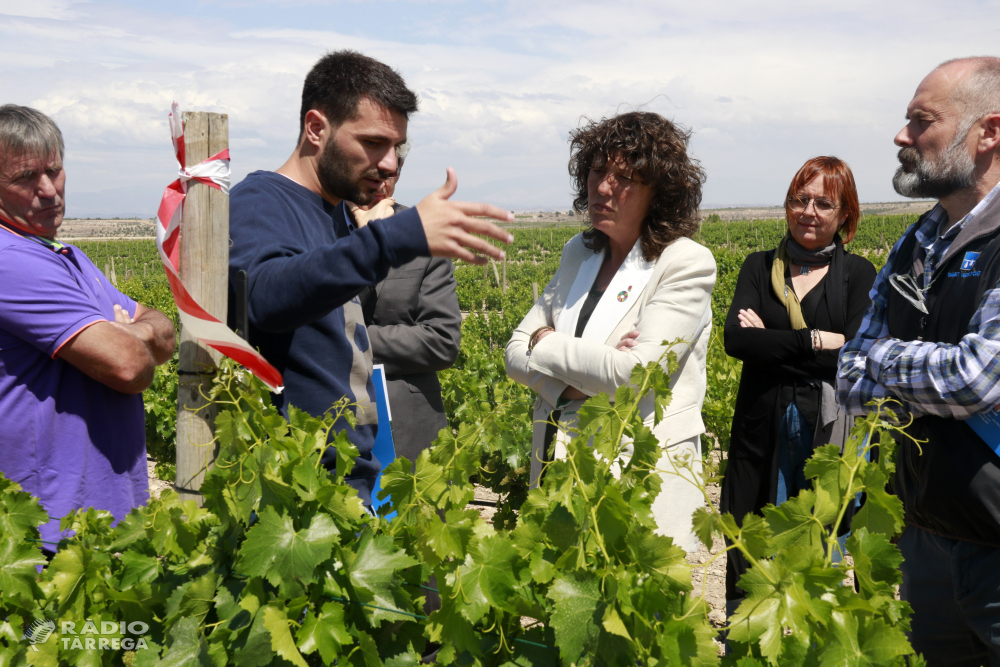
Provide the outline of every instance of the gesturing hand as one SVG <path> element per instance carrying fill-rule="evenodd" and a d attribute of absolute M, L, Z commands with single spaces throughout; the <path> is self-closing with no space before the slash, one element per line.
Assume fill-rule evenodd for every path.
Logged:
<path fill-rule="evenodd" d="M 449 200 L 457 188 L 457 178 L 453 169 L 448 167 L 446 183 L 419 203 L 416 207 L 421 219 L 432 256 L 456 258 L 475 264 L 485 264 L 488 256 L 500 260 L 505 256 L 501 249 L 474 235 L 478 234 L 490 237 L 507 244 L 513 242 L 513 236 L 492 223 L 470 216 L 484 216 L 507 222 L 513 222 L 513 213 L 488 204 L 453 201 Z"/>

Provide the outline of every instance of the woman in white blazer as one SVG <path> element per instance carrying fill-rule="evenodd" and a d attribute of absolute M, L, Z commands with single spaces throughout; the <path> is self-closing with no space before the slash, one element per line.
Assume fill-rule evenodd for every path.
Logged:
<path fill-rule="evenodd" d="M 692 344 L 675 346 L 680 366 L 671 379 L 672 399 L 664 418 L 653 430 L 666 456 L 687 455 L 700 470 L 700 435 L 705 430 L 700 414 L 706 388 L 705 360 L 711 325 L 711 295 L 717 272 L 711 252 L 689 238 L 696 231 L 704 172 L 686 151 L 690 133 L 654 112 L 631 112 L 597 122 L 591 121 L 572 133 L 570 171 L 576 190 L 574 209 L 589 213 L 591 228 L 567 242 L 557 273 L 511 337 L 506 349 L 507 375 L 537 392 L 534 414 L 531 484 L 538 485 L 544 461 L 565 455 L 565 435 L 548 422 L 571 426 L 584 399 L 604 391 L 613 399 L 617 388 L 628 382 L 634 366 L 659 359 L 665 350 L 661 342 L 681 339 Z M 698 549 L 690 518 L 704 500 L 698 488 L 674 475 L 662 475 L 662 490 L 652 506 L 658 533 L 671 536 L 675 543 L 689 551 Z M 645 420 L 653 428 L 653 399 L 647 396 L 639 403 Z M 670 469 L 670 462 L 661 461 L 659 469 Z"/>

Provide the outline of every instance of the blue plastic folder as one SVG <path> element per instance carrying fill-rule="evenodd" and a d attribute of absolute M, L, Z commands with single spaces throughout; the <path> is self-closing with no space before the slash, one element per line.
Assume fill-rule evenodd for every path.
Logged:
<path fill-rule="evenodd" d="M 383 470 L 396 459 L 391 428 L 391 414 L 383 365 L 373 365 L 373 380 L 375 387 L 378 421 L 378 429 L 373 448 L 373 454 L 381 464 Z M 377 511 L 380 506 L 389 502 L 390 498 L 383 500 L 378 500 L 377 495 L 380 491 L 382 472 L 376 478 L 372 498 L 373 508 Z M 390 519 L 395 515 L 395 511 L 385 518 Z"/>
<path fill-rule="evenodd" d="M 977 414 L 970 418 L 967 422 L 986 444 L 1000 457 L 1000 414 L 995 409 L 988 412 Z"/>

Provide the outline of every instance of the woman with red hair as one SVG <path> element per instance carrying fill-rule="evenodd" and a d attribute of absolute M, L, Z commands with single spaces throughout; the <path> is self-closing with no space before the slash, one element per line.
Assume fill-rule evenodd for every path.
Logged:
<path fill-rule="evenodd" d="M 869 261 L 843 249 L 856 233 L 860 212 L 854 178 L 847 164 L 835 157 L 817 157 L 805 162 L 793 179 L 784 202 L 788 231 L 776 249 L 750 254 L 742 266 L 724 330 L 726 352 L 744 362 L 732 426 L 728 464 L 722 488 L 722 511 L 731 513 L 740 525 L 746 513 L 758 513 L 766 503 L 780 504 L 808 486 L 803 465 L 817 446 L 833 443 L 843 447 L 851 421 L 837 406 L 834 389 L 840 348 L 856 334 L 870 302 L 869 293 L 877 272 Z M 727 611 L 731 613 L 745 595 L 737 585 L 748 564 L 735 549 L 728 554 L 727 583 Z M 851 517 L 846 517 L 840 532 L 848 533 Z"/>

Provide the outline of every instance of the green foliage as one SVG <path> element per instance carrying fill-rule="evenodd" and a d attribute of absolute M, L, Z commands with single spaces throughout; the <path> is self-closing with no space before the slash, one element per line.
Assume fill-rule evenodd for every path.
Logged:
<path fill-rule="evenodd" d="M 37 525 L 48 519 L 35 500 L 0 476 L 0 616 L 0 652 L 5 664 L 113 665 L 122 659 L 120 652 L 72 643 L 62 623 L 93 624 L 102 639 L 125 640 L 120 622 L 148 624 L 143 646 L 128 655 L 134 665 L 310 665 L 342 660 L 359 666 L 416 664 L 431 642 L 441 645 L 436 662 L 445 665 L 719 665 L 704 597 L 692 591 L 691 566 L 670 538 L 655 535 L 649 513 L 663 475 L 682 475 L 704 491 L 715 470 L 696 476 L 689 460 L 677 460 L 670 469 L 654 469 L 656 444 L 642 418 L 636 398 L 651 392 L 661 407 L 669 402 L 669 374 L 677 368 L 671 352 L 658 363 L 634 369 L 631 385 L 618 391 L 614 404 L 603 394 L 585 403 L 566 459 L 548 463 L 544 485 L 530 491 L 508 525 L 490 526 L 465 504 L 473 496 L 470 479 L 511 412 L 502 400 L 481 421 L 444 431 L 414 466 L 403 458 L 387 468 L 382 482 L 397 515 L 391 522 L 365 513 L 354 489 L 322 468 L 320 459 L 337 418 L 352 415 L 343 400 L 321 420 L 291 408 L 289 422 L 280 417 L 262 383 L 227 362 L 213 384 L 219 456 L 203 487 L 204 509 L 168 490 L 112 527 L 109 512 L 82 509 L 63 518 L 62 527 L 76 531 L 48 565 L 37 547 Z M 849 542 L 861 591 L 843 585 L 846 571 L 831 564 L 838 522 L 867 479 L 882 479 L 892 471 L 892 446 L 885 446 L 876 464 L 863 455 L 892 427 L 883 407 L 856 426 L 842 456 L 835 447 L 821 448 L 806 466 L 815 488 L 741 526 L 709 505 L 696 513 L 696 530 L 706 543 L 721 533 L 753 565 L 740 584 L 749 594 L 732 621 L 729 637 L 740 664 L 841 664 L 902 665 L 911 651 L 905 637 L 910 607 L 894 598 L 900 554 L 888 539 L 902 524 L 858 528 Z M 22 637 L 23 629 L 37 618 L 56 621 L 55 637 L 33 649 Z M 434 575 L 442 606 L 425 617 L 423 592 Z M 887 495 L 868 500 L 890 517 L 899 513 L 899 500 Z M 623 443 L 632 440 L 633 456 L 625 459 Z M 348 445 L 338 432 L 337 447 Z"/>
<path fill-rule="evenodd" d="M 391 494 L 394 520 L 369 516 L 343 478 L 356 452 L 343 433 L 330 433 L 336 416 L 351 414 L 343 402 L 322 420 L 292 409 L 289 422 L 280 418 L 262 384 L 228 364 L 214 385 L 219 456 L 203 487 L 204 509 L 168 491 L 112 528 L 109 513 L 81 509 L 62 520 L 77 533 L 48 564 L 38 548 L 38 525 L 48 519 L 36 501 L 0 476 L 0 664 L 269 665 L 347 664 L 366 666 L 416 664 L 432 642 L 440 645 L 436 662 L 446 665 L 720 665 L 704 594 L 691 590 L 691 566 L 669 538 L 654 535 L 650 509 L 662 475 L 680 474 L 703 490 L 720 474 L 708 458 L 703 475 L 695 475 L 690 460 L 657 471 L 658 444 L 639 414 L 636 397 L 653 392 L 659 410 L 668 403 L 673 357 L 634 371 L 631 386 L 586 402 L 565 459 L 548 464 L 543 487 L 527 490 L 534 395 L 505 376 L 502 349 L 531 304 L 531 282 L 543 289 L 557 268 L 562 245 L 580 229 L 573 227 L 520 231 L 508 259 L 506 292 L 484 268 L 458 264 L 459 296 L 466 317 L 459 363 L 440 374 L 450 426 L 414 464 L 402 458 L 384 470 L 383 494 Z M 900 554 L 889 539 L 902 527 L 901 504 L 884 489 L 893 472 L 892 422 L 884 406 L 857 425 L 844 453 L 821 447 L 806 468 L 814 489 L 779 507 L 745 517 L 741 526 L 708 504 L 693 515 L 696 534 L 707 544 L 722 535 L 752 563 L 741 585 L 749 594 L 729 627 L 734 655 L 720 661 L 726 665 L 844 664 L 901 665 L 912 652 L 905 639 L 910 607 L 894 598 Z M 709 384 L 703 417 L 712 435 L 725 450 L 741 367 L 725 354 L 722 327 L 744 254 L 776 245 L 781 225 L 770 223 L 705 222 L 702 236 L 713 248 L 719 270 L 708 359 Z M 42 619 L 96 624 L 140 621 L 149 625 L 144 646 L 124 654 L 52 639 L 33 648 L 22 638 L 25 626 Z M 162 366 L 145 398 L 148 444 L 168 476 L 175 434 L 176 364 Z M 140 277 L 146 242 L 136 242 L 136 269 L 114 257 L 120 288 L 137 300 L 177 317 L 162 273 Z M 843 584 L 847 570 L 831 565 L 838 522 L 861 489 L 869 495 L 848 544 L 861 592 Z M 855 240 L 854 251 L 881 260 L 907 220 L 893 220 Z M 467 507 L 476 482 L 500 495 L 492 526 Z M 339 451 L 337 475 L 325 472 L 319 458 L 331 438 Z M 442 607 L 425 617 L 425 587 L 440 590 Z M 882 449 L 877 464 L 862 455 L 877 441 Z M 632 459 L 622 460 L 622 438 L 634 445 Z"/>

